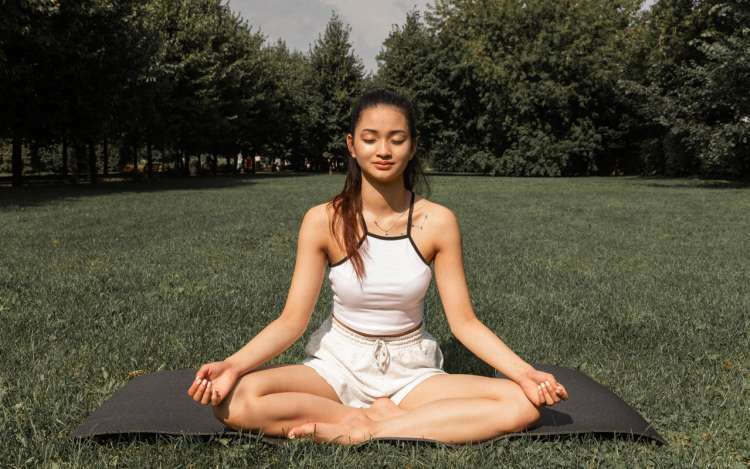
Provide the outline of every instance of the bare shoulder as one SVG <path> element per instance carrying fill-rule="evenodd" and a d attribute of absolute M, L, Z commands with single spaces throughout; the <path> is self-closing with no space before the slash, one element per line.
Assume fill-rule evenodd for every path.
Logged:
<path fill-rule="evenodd" d="M 300 236 L 304 236 L 311 239 L 314 239 L 322 244 L 326 244 L 330 216 L 328 207 L 329 203 L 325 202 L 314 206 L 308 209 L 303 218 L 301 227 L 300 228 Z"/>
<path fill-rule="evenodd" d="M 461 236 L 457 217 L 453 210 L 441 204 L 423 198 L 415 202 L 415 226 L 423 228 L 419 231 L 424 233 L 434 247 L 435 252 L 442 250 L 442 248 L 460 241 Z"/>
<path fill-rule="evenodd" d="M 423 198 L 416 202 L 414 207 L 418 206 L 419 210 L 415 214 L 421 218 L 425 218 L 430 221 L 430 224 L 433 230 L 439 233 L 443 233 L 447 230 L 451 231 L 458 228 L 458 222 L 457 217 L 451 209 L 438 203 Z"/>

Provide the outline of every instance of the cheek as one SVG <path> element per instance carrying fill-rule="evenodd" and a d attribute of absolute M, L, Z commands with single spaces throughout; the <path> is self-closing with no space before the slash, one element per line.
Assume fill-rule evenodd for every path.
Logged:
<path fill-rule="evenodd" d="M 361 155 L 366 155 L 370 153 L 372 146 L 373 145 L 368 145 L 363 142 L 359 141 L 354 143 L 354 147 L 356 154 Z"/>

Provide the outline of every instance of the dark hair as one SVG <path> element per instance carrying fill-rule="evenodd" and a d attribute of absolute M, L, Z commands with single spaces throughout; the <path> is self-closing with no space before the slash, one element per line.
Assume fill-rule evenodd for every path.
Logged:
<path fill-rule="evenodd" d="M 341 244 L 336 236 L 336 226 L 343 221 L 343 247 L 352 263 L 357 277 L 361 280 L 365 274 L 364 264 L 358 248 L 362 240 L 358 239 L 357 226 L 361 227 L 364 234 L 365 226 L 362 214 L 361 185 L 361 169 L 353 158 L 349 157 L 347 161 L 347 175 L 343 190 L 330 201 L 334 209 L 333 219 L 330 228 L 332 233 L 341 247 Z M 409 129 L 412 145 L 416 145 L 417 139 L 415 116 L 414 109 L 409 99 L 403 95 L 390 89 L 376 88 L 367 91 L 358 98 L 352 107 L 349 130 L 354 139 L 356 127 L 364 110 L 381 105 L 388 105 L 398 108 L 405 116 Z M 429 194 L 429 183 L 423 171 L 418 152 L 410 160 L 403 174 L 405 188 L 413 192 L 419 178 Z"/>

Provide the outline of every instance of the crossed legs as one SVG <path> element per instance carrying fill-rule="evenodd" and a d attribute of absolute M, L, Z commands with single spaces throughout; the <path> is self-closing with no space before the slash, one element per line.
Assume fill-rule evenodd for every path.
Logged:
<path fill-rule="evenodd" d="M 214 411 L 215 415 L 230 427 L 261 430 L 267 435 L 286 436 L 291 432 L 297 437 L 311 438 L 317 441 L 345 444 L 354 444 L 375 437 L 409 437 L 426 438 L 451 443 L 487 440 L 505 433 L 522 430 L 537 421 L 540 415 L 538 409 L 528 401 L 520 387 L 511 380 L 471 375 L 449 374 L 432 376 L 415 387 L 397 406 L 388 398 L 378 399 L 370 408 L 360 409 L 343 405 L 332 388 L 312 368 L 302 365 L 287 365 L 258 370 L 243 376 L 232 391 Z"/>

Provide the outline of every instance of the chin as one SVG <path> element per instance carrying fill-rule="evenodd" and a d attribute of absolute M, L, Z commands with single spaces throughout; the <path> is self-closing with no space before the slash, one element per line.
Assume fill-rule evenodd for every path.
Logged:
<path fill-rule="evenodd" d="M 397 173 L 388 171 L 390 172 L 385 173 L 385 172 L 379 174 L 377 173 L 366 173 L 368 179 L 374 180 L 383 183 L 385 183 L 397 181 L 403 178 L 403 171 Z"/>

